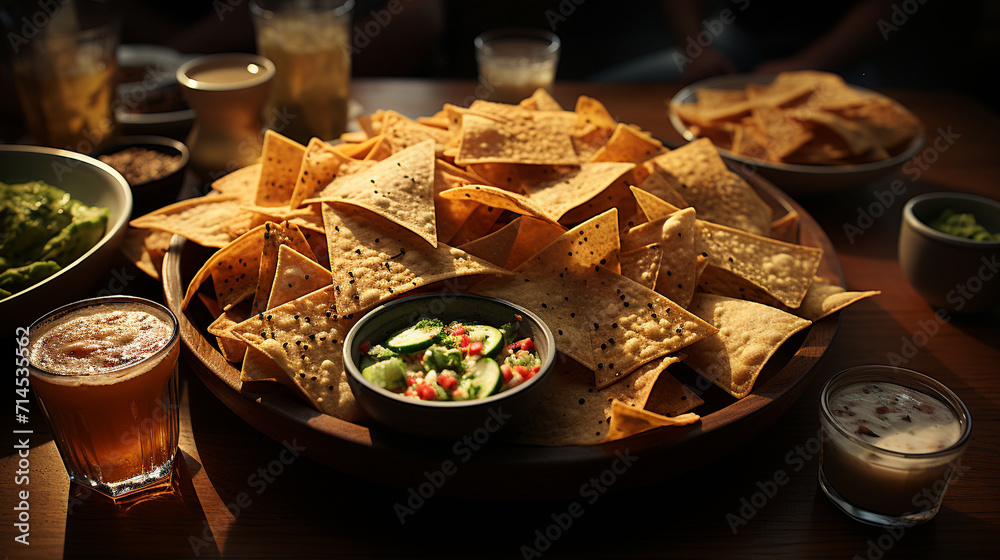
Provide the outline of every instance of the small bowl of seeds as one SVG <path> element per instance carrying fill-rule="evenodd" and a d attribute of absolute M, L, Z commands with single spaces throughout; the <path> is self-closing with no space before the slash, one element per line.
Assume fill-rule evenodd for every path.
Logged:
<path fill-rule="evenodd" d="M 116 142 L 94 154 L 99 160 L 109 165 L 122 174 L 131 187 L 134 201 L 133 216 L 142 215 L 172 203 L 176 201 L 184 181 L 186 169 L 190 159 L 189 149 L 181 142 L 167 137 L 151 136 L 132 136 L 121 138 Z"/>

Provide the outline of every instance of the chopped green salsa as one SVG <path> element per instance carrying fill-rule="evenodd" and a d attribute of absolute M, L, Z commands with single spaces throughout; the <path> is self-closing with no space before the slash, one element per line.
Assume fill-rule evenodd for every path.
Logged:
<path fill-rule="evenodd" d="M 61 189 L 41 181 L 18 184 L 0 183 L 0 246 L 0 299 L 26 289 L 57 272 L 88 251 L 104 236 L 109 214 L 108 208 L 87 206 Z"/>
<path fill-rule="evenodd" d="M 542 363 L 531 338 L 516 339 L 520 323 L 513 322 L 498 328 L 469 322 L 455 321 L 445 324 L 439 319 L 423 318 L 416 323 L 393 334 L 380 344 L 362 343 L 360 367 L 365 378 L 379 387 L 417 399 L 426 400 L 469 400 L 483 398 L 518 386 L 539 372 Z"/>
<path fill-rule="evenodd" d="M 944 233 L 954 236 L 977 241 L 1000 241 L 1000 232 L 992 233 L 977 221 L 973 213 L 959 213 L 952 209 L 945 209 L 938 217 L 929 224 L 933 228 Z"/>

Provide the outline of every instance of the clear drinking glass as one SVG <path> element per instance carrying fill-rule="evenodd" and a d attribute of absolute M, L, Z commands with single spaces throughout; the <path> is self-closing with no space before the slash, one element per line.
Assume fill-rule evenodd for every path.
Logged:
<path fill-rule="evenodd" d="M 347 130 L 352 50 L 350 27 L 354 0 L 253 0 L 249 5 L 255 29 L 258 53 L 274 62 L 276 73 L 272 89 L 264 110 L 264 123 L 268 127 L 303 144 L 315 137 L 325 140 L 334 139 Z"/>
<path fill-rule="evenodd" d="M 968 409 L 955 393 L 934 379 L 911 370 L 890 366 L 871 365 L 852 368 L 836 374 L 824 385 L 820 399 L 820 417 L 823 434 L 818 483 L 826 495 L 837 507 L 858 521 L 882 526 L 910 526 L 929 521 L 938 511 L 953 475 L 960 471 L 960 459 L 970 439 L 972 421 Z M 860 400 L 846 395 L 873 395 L 879 395 L 879 405 L 871 407 L 873 416 L 865 413 L 862 406 L 851 406 Z"/>
<path fill-rule="evenodd" d="M 539 88 L 551 89 L 556 73 L 561 45 L 560 39 L 554 34 L 545 30 L 529 28 L 501 28 L 480 34 L 474 41 L 479 74 L 479 86 L 476 92 L 482 92 L 484 99 L 508 103 L 516 103 L 529 96 Z"/>
<path fill-rule="evenodd" d="M 120 38 L 120 18 L 106 2 L 78 0 L 73 2 L 53 3 L 52 12 L 41 10 L 25 20 L 34 25 L 33 34 L 9 36 L 12 74 L 23 110 L 31 143 L 89 153 L 111 141 L 118 134 L 111 105 L 114 100 L 117 68 L 116 53 Z"/>
<path fill-rule="evenodd" d="M 61 307 L 38 319 L 29 329 L 29 370 L 31 385 L 49 422 L 53 436 L 71 480 L 115 499 L 140 490 L 168 485 L 178 447 L 179 424 L 178 417 L 177 373 L 179 329 L 176 318 L 168 309 L 154 302 L 130 296 L 110 296 L 85 300 Z M 62 333 L 59 328 L 81 319 L 83 329 Z M 94 371 L 81 360 L 89 357 L 103 366 Z"/>

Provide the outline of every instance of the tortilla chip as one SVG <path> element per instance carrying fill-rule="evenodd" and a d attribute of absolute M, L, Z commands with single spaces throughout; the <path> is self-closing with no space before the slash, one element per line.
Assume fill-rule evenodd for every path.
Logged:
<path fill-rule="evenodd" d="M 294 209 L 299 207 L 306 199 L 310 198 L 334 180 L 343 166 L 351 162 L 351 159 L 318 138 L 312 138 L 305 151 L 299 172 L 294 184 L 294 189 L 289 201 L 289 206 Z"/>
<path fill-rule="evenodd" d="M 535 204 L 545 209 L 558 220 L 571 210 L 583 204 L 604 191 L 635 166 L 629 163 L 606 162 L 604 163 L 584 163 L 578 168 L 553 179 L 528 188 L 528 197 Z"/>
<path fill-rule="evenodd" d="M 474 256 L 501 267 L 505 265 L 516 240 L 523 217 L 519 217 L 496 231 L 461 245 L 458 248 Z"/>
<path fill-rule="evenodd" d="M 615 399 L 612 404 L 608 441 L 620 439 L 660 427 L 669 426 L 682 426 L 691 424 L 700 421 L 700 416 L 693 413 L 688 413 L 673 417 L 660 415 L 645 409 L 629 406 Z"/>
<path fill-rule="evenodd" d="M 352 321 L 338 315 L 334 303 L 334 285 L 325 288 L 256 315 L 232 328 L 232 332 L 254 347 L 270 357 L 283 371 L 289 375 L 315 408 L 322 412 L 349 422 L 355 422 L 364 416 L 349 387 L 343 362 L 343 341 Z"/>
<path fill-rule="evenodd" d="M 217 195 L 188 199 L 174 203 L 132 220 L 130 226 L 141 229 L 152 229 L 182 236 L 199 245 L 220 248 L 225 246 L 233 239 L 226 228 L 227 222 L 235 215 L 246 214 L 242 209 L 243 202 L 237 195 Z"/>
<path fill-rule="evenodd" d="M 772 214 L 772 210 L 740 176 L 728 170 L 712 142 L 704 137 L 656 157 L 652 162 L 678 179 L 681 186 L 680 195 L 689 204 L 697 208 L 700 219 L 718 223 L 760 235 L 765 235 L 769 232 Z"/>
<path fill-rule="evenodd" d="M 324 198 L 323 202 L 346 202 L 369 210 L 413 232 L 436 248 L 438 243 L 435 215 L 434 192 L 434 172 L 435 168 L 434 145 L 433 141 L 424 141 L 417 145 L 399 152 L 369 168 L 364 172 L 347 177 L 331 195 Z"/>
<path fill-rule="evenodd" d="M 453 238 L 465 222 L 480 205 L 476 202 L 472 201 L 446 199 L 440 196 L 440 193 L 451 188 L 481 183 L 481 178 L 438 158 L 435 163 L 434 180 L 434 195 L 435 217 L 438 240 L 447 242 Z"/>
<path fill-rule="evenodd" d="M 694 314 L 719 328 L 718 333 L 692 345 L 684 350 L 687 355 L 684 363 L 739 400 L 749 394 L 761 370 L 779 346 L 796 333 L 809 326 L 811 322 L 767 305 L 710 294 L 696 293 L 689 308 Z"/>
<path fill-rule="evenodd" d="M 485 206 L 505 209 L 518 214 L 533 216 L 555 223 L 559 222 L 556 212 L 542 206 L 528 197 L 496 187 L 485 185 L 474 185 L 449 189 L 440 193 L 440 197 L 449 200 L 458 200 L 473 201 Z"/>
<path fill-rule="evenodd" d="M 671 215 L 661 227 L 661 246 L 663 254 L 655 287 L 655 291 L 686 308 L 690 302 L 697 284 L 697 256 L 696 245 L 697 237 L 695 211 L 692 207 Z"/>
<path fill-rule="evenodd" d="M 513 220 L 519 223 L 518 233 L 504 267 L 509 270 L 513 270 L 529 258 L 544 248 L 567 231 L 563 226 L 528 216 L 522 216 Z"/>
<path fill-rule="evenodd" d="M 160 280 L 160 269 L 162 262 L 162 256 L 158 257 L 159 263 L 147 248 L 146 239 L 152 235 L 161 234 L 170 237 L 169 233 L 152 230 L 129 228 L 126 233 L 121 245 L 120 250 L 127 260 L 140 270 L 156 280 Z"/>
<path fill-rule="evenodd" d="M 271 357 L 252 346 L 248 346 L 244 355 L 240 371 L 240 383 L 257 382 L 274 382 L 281 383 L 297 391 L 298 387 L 290 378 L 277 364 Z"/>
<path fill-rule="evenodd" d="M 622 270 L 621 274 L 647 288 L 654 290 L 663 252 L 658 242 L 620 253 L 621 266 Z"/>
<path fill-rule="evenodd" d="M 645 364 L 621 382 L 600 391 L 594 386 L 592 373 L 576 362 L 566 361 L 549 374 L 553 376 L 540 401 L 525 418 L 520 419 L 511 435 L 514 442 L 522 444 L 549 446 L 574 445 L 591 445 L 608 441 L 609 424 L 611 419 L 612 402 L 617 401 L 642 409 L 658 378 L 668 365 L 679 360 L 674 355 Z"/>
<path fill-rule="evenodd" d="M 268 222 L 264 224 L 263 242 L 258 269 L 258 278 L 251 310 L 251 315 L 266 309 L 275 277 L 280 247 L 284 245 L 289 245 L 301 254 L 311 255 L 311 250 L 304 236 L 297 226 L 287 226 Z"/>
<path fill-rule="evenodd" d="M 411 119 L 395 111 L 387 110 L 383 116 L 381 133 L 394 153 L 404 150 L 428 140 L 433 141 L 435 153 L 441 154 L 452 137 L 448 130 L 425 125 Z"/>
<path fill-rule="evenodd" d="M 522 100 L 521 105 L 530 104 L 535 110 L 546 111 L 561 111 L 564 109 L 545 88 L 538 88 L 529 97 Z"/>
<path fill-rule="evenodd" d="M 590 158 L 590 162 L 628 162 L 639 163 L 658 155 L 667 150 L 660 141 L 634 126 L 619 122 L 607 143 Z"/>
<path fill-rule="evenodd" d="M 238 305 L 231 308 L 227 311 L 222 310 L 221 305 L 214 299 L 199 292 L 199 297 L 216 319 L 205 330 L 216 337 L 220 352 L 228 362 L 242 362 L 248 345 L 229 331 L 231 328 L 249 317 L 249 305 Z"/>
<path fill-rule="evenodd" d="M 306 294 L 320 289 L 332 283 L 332 275 L 330 271 L 293 248 L 289 245 L 281 244 L 278 249 L 278 258 L 272 286 L 266 306 L 267 309 L 274 308 Z"/>
<path fill-rule="evenodd" d="M 262 165 L 254 201 L 257 206 L 283 206 L 289 204 L 296 184 L 306 147 L 268 128 L 264 134 L 264 139 L 261 159 Z"/>
<path fill-rule="evenodd" d="M 830 283 L 818 277 L 814 280 L 801 304 L 794 310 L 795 314 L 815 322 L 844 308 L 849 305 L 866 298 L 881 294 L 881 291 L 849 291 L 838 285 Z"/>
<path fill-rule="evenodd" d="M 576 122 L 576 115 L 570 112 L 558 111 L 530 111 L 508 105 L 511 109 L 507 118 L 487 117 L 472 113 L 462 115 L 459 150 L 454 162 L 459 165 L 491 162 L 524 163 L 546 165 L 573 165 L 580 161 L 571 140 L 570 135 Z"/>
<path fill-rule="evenodd" d="M 226 195 L 234 195 L 245 201 L 249 202 L 253 201 L 260 178 L 262 164 L 256 163 L 235 170 L 223 176 L 211 183 L 212 189 Z"/>
<path fill-rule="evenodd" d="M 228 310 L 234 305 L 252 296 L 256 288 L 262 246 L 264 239 L 264 226 L 259 226 L 234 240 L 214 253 L 195 274 L 188 286 L 181 308 L 185 309 L 202 283 L 212 276 L 217 296 L 217 300 L 224 310 Z"/>
<path fill-rule="evenodd" d="M 664 416 L 676 416 L 690 411 L 705 403 L 704 400 L 688 387 L 684 385 L 668 372 L 664 372 L 657 380 L 645 404 L 645 410 Z"/>
<path fill-rule="evenodd" d="M 508 271 L 443 243 L 432 248 L 421 242 L 412 232 L 367 211 L 349 206 L 324 203 L 323 209 L 327 233 L 337 308 L 343 314 L 355 313 L 374 306 L 392 297 L 421 286 L 445 279 L 478 274 L 510 275 Z"/>

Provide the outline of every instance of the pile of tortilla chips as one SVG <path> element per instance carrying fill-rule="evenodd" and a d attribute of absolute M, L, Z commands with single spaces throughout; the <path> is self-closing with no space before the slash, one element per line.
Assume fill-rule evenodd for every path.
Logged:
<path fill-rule="evenodd" d="M 671 108 L 695 136 L 710 138 L 720 148 L 755 159 L 783 163 L 829 165 L 853 164 L 887 159 L 903 150 L 923 130 L 920 121 L 903 106 L 891 99 L 872 92 L 863 92 L 849 86 L 836 74 L 812 71 L 782 72 L 769 84 L 747 83 L 744 90 L 697 88 L 695 103 L 673 103 Z"/>
<path fill-rule="evenodd" d="M 351 422 L 365 420 L 346 382 L 342 354 L 344 333 L 367 311 L 388 300 L 416 291 L 465 290 L 508 300 L 536 312 L 552 329 L 560 355 L 543 400 L 511 435 L 518 442 L 545 445 L 596 444 L 657 427 L 697 422 L 701 397 L 666 371 L 669 365 L 682 361 L 738 400 L 748 394 L 765 363 L 785 340 L 820 318 L 874 292 L 856 293 L 816 278 L 822 251 L 797 244 L 796 215 L 776 216 L 745 180 L 727 168 L 710 142 L 702 140 L 672 151 L 640 128 L 615 121 L 599 101 L 580 96 L 574 111 L 564 109 L 542 89 L 517 106 L 477 101 L 469 107 L 446 105 L 438 114 L 414 120 L 388 110 L 361 118 L 362 132 L 345 134 L 337 146 L 315 139 L 305 146 L 272 132 L 266 133 L 261 161 L 216 180 L 211 195 L 174 204 L 132 221 L 134 227 L 182 235 L 195 243 L 218 248 L 192 279 L 183 306 L 198 298 L 216 319 L 208 328 L 226 359 L 239 365 L 244 388 L 286 387 L 323 412 Z"/>

